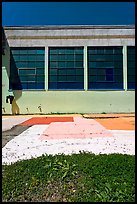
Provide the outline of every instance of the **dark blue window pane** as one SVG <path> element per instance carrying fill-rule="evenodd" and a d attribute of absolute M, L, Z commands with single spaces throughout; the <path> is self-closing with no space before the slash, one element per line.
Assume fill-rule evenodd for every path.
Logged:
<path fill-rule="evenodd" d="M 113 81 L 114 79 L 113 75 L 106 75 L 106 81 Z"/>
<path fill-rule="evenodd" d="M 105 89 L 103 90 L 108 89 L 123 89 L 123 83 L 119 83 L 107 82 L 108 83 L 103 82 L 97 83 L 91 83 L 93 82 L 89 83 L 89 89 L 98 89 L 102 90 Z"/>
<path fill-rule="evenodd" d="M 22 89 L 37 89 L 37 87 L 36 85 L 39 80 L 40 83 L 40 78 L 38 77 L 36 77 L 40 74 L 44 76 L 41 76 L 41 81 L 43 85 L 43 89 L 45 84 L 44 80 L 45 66 L 44 62 L 45 60 L 45 48 L 30 48 L 26 47 L 28 48 L 11 48 L 11 53 L 10 68 L 11 66 L 10 73 L 10 88 L 12 83 L 13 85 L 13 81 L 16 81 L 12 87 L 13 90 L 18 88 L 19 90 L 20 88 L 18 85 L 18 81 L 20 81 L 16 79 L 20 79 L 22 84 Z M 16 62 L 15 60 L 14 58 L 16 58 Z"/>
<path fill-rule="evenodd" d="M 44 69 L 42 69 L 38 68 L 37 70 L 36 68 L 36 74 L 39 74 L 37 75 L 42 74 L 44 75 Z"/>
<path fill-rule="evenodd" d="M 58 83 L 58 89 L 73 89 L 71 90 L 76 89 L 78 90 L 83 88 L 83 83 L 78 82 L 80 83 L 73 82 L 65 83 L 67 82 L 62 83 L 64 82 L 60 83 L 62 82 Z"/>
<path fill-rule="evenodd" d="M 57 82 L 49 82 L 49 89 L 57 89 Z"/>
<path fill-rule="evenodd" d="M 114 79 L 114 73 L 113 68 L 109 68 L 107 69 L 106 70 L 106 81 L 113 81 Z"/>
<path fill-rule="evenodd" d="M 127 76 L 128 74 L 127 79 L 127 84 L 128 82 L 127 88 L 130 89 L 135 89 L 135 46 L 128 46 L 127 49 Z"/>
<path fill-rule="evenodd" d="M 37 83 L 36 86 L 37 89 L 44 89 L 44 83 Z"/>
<path fill-rule="evenodd" d="M 44 49 L 42 50 L 36 50 L 36 53 L 39 54 L 43 54 L 44 55 L 45 54 L 45 50 Z"/>
<path fill-rule="evenodd" d="M 88 47 L 88 88 L 91 89 L 107 89 L 122 89 L 123 87 L 123 62 L 122 47 L 106 47 L 101 46 L 103 47 Z"/>
<path fill-rule="evenodd" d="M 28 83 L 22 83 L 22 88 L 24 89 L 28 89 L 28 85 L 27 87 Z"/>
<path fill-rule="evenodd" d="M 68 48 L 50 48 L 49 51 L 49 72 L 48 70 L 49 78 L 49 89 L 60 89 L 65 90 L 65 89 L 69 90 L 78 89 L 83 89 L 84 85 L 83 80 L 84 76 L 83 57 L 83 48 L 78 48 L 70 47 Z M 55 53 L 55 55 L 52 54 Z M 56 71 L 56 75 L 55 73 Z"/>
<path fill-rule="evenodd" d="M 133 82 L 129 82 L 128 85 L 128 89 L 133 89 L 134 91 L 135 87 L 135 83 Z"/>

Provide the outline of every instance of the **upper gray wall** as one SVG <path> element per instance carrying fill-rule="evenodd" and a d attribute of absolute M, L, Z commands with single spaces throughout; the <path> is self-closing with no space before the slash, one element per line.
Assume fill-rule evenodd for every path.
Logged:
<path fill-rule="evenodd" d="M 129 45 L 134 46 L 135 44 L 135 30 L 134 26 L 51 26 L 39 27 L 35 26 L 37 27 L 4 27 L 5 33 L 10 47 L 29 47 L 40 46 L 44 47 L 51 46 L 125 46 L 123 45 L 131 46 Z"/>

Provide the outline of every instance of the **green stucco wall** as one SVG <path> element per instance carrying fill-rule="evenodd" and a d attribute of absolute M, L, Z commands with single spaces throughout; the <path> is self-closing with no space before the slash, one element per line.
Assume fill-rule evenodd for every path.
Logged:
<path fill-rule="evenodd" d="M 39 91 L 41 92 L 35 91 L 23 91 L 25 92 L 18 91 L 14 91 L 14 95 L 16 99 L 16 103 L 12 104 L 11 106 L 8 102 L 8 104 L 5 104 L 6 114 L 12 113 L 12 110 L 16 111 L 18 109 L 20 114 L 24 114 L 45 113 L 100 113 L 107 112 L 105 113 L 124 112 L 134 112 L 135 110 L 135 102 L 134 97 L 135 99 L 134 91 L 79 91 Z"/>

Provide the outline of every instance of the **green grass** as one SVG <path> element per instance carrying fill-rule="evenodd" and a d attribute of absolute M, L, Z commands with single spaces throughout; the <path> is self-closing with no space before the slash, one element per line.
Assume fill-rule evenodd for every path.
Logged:
<path fill-rule="evenodd" d="M 6 165 L 2 166 L 2 201 L 5 202 L 12 201 L 16 202 L 21 201 L 23 202 L 28 201 L 63 202 L 135 202 L 135 156 L 129 155 L 116 154 L 104 155 L 96 155 L 89 153 L 84 152 L 80 152 L 80 154 L 66 155 L 63 154 L 54 156 L 50 155 L 44 155 L 38 158 L 29 160 L 22 161 L 15 163 L 11 165 Z"/>

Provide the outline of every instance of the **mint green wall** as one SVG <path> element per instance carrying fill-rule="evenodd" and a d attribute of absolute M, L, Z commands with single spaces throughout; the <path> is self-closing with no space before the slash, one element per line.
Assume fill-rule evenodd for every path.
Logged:
<path fill-rule="evenodd" d="M 134 91 L 92 91 L 94 92 L 88 91 L 39 91 L 41 92 L 35 91 L 26 91 L 22 92 L 18 91 L 15 91 L 14 94 L 17 100 L 16 101 L 16 107 L 20 109 L 19 110 L 20 114 L 24 114 L 45 113 L 98 113 L 107 112 L 105 113 L 114 112 L 134 112 L 135 110 L 135 99 L 134 101 L 135 96 Z M 6 113 L 10 113 L 11 113 L 11 109 L 10 112 L 9 112 L 9 108 L 12 108 L 11 107 L 10 103 L 6 104 Z"/>
<path fill-rule="evenodd" d="M 11 113 L 10 108 L 10 106 L 6 104 L 6 96 L 9 95 L 9 91 L 8 93 L 9 87 L 9 79 L 10 63 L 10 52 L 8 44 L 6 43 L 5 55 L 2 55 L 2 112 L 3 114 L 7 113 Z"/>

